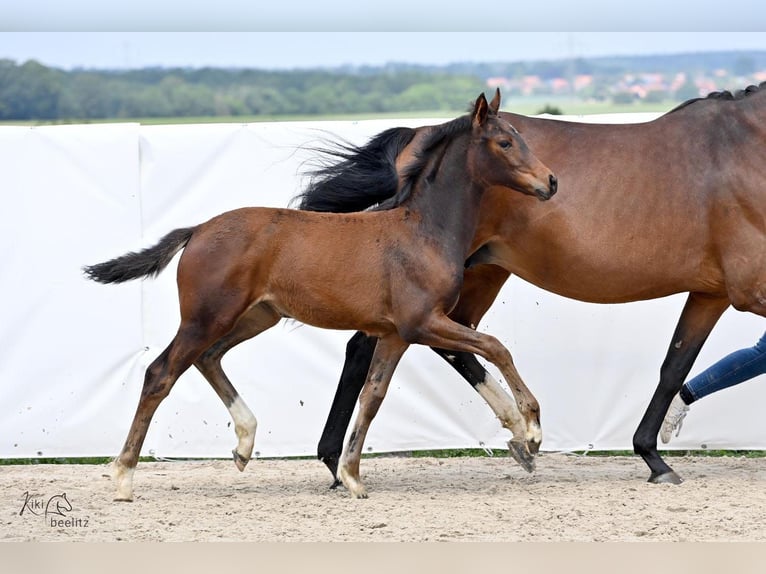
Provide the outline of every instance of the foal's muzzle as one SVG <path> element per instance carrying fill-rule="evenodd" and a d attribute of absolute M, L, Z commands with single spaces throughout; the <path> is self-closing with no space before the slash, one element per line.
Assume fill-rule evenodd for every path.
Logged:
<path fill-rule="evenodd" d="M 549 177 L 549 183 L 548 188 L 538 188 L 536 191 L 536 195 L 541 201 L 545 201 L 549 199 L 556 194 L 557 190 L 557 177 L 551 174 Z"/>

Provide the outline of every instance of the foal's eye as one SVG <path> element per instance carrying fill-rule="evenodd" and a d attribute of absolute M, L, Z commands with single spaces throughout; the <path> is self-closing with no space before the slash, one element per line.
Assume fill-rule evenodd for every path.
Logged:
<path fill-rule="evenodd" d="M 508 149 L 512 147 L 512 142 L 508 140 L 501 140 L 498 145 L 503 149 Z"/>

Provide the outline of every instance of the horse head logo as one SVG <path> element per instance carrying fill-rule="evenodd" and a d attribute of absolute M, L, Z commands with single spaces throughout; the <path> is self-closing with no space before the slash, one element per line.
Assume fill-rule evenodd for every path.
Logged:
<path fill-rule="evenodd" d="M 51 497 L 46 505 L 45 514 L 46 517 L 52 514 L 54 514 L 64 517 L 66 512 L 72 511 L 72 506 L 64 492 L 62 494 Z"/>

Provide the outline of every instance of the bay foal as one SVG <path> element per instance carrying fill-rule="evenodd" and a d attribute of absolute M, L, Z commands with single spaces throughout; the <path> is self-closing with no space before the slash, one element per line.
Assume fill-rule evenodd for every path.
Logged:
<path fill-rule="evenodd" d="M 545 200 L 555 194 L 557 183 L 553 173 L 532 154 L 515 129 L 498 115 L 499 91 L 490 104 L 481 94 L 470 113 L 434 129 L 403 176 L 399 192 L 379 210 L 353 214 L 324 214 L 296 210 L 250 207 L 224 213 L 200 225 L 172 231 L 151 248 L 85 268 L 87 276 L 102 283 L 117 283 L 158 274 L 182 250 L 177 272 L 181 322 L 173 341 L 147 369 L 139 403 L 125 445 L 113 464 L 118 500 L 133 500 L 133 474 L 152 416 L 181 374 L 194 364 L 229 408 L 239 440 L 233 456 L 241 471 L 252 455 L 257 421 L 222 370 L 221 359 L 229 349 L 288 318 L 323 328 L 360 330 L 378 339 L 360 398 L 360 410 L 338 466 L 337 477 L 357 499 L 368 495 L 358 471 L 365 434 L 384 397 L 394 369 L 408 345 L 415 343 L 478 354 L 499 367 L 515 397 L 500 402 L 499 419 L 512 433 L 511 454 L 530 471 L 541 439 L 538 404 L 517 373 L 507 350 L 495 339 L 447 318 L 457 302 L 463 280 L 463 266 L 475 233 L 481 197 L 491 187 L 520 191 Z"/>

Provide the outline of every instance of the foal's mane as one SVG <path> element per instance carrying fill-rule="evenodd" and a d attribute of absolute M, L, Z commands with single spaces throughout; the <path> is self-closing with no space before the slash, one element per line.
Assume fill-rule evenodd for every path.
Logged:
<path fill-rule="evenodd" d="M 375 211 L 392 209 L 400 205 L 410 197 L 413 189 L 418 181 L 423 177 L 429 178 L 438 168 L 441 163 L 440 159 L 446 151 L 447 143 L 470 128 L 472 124 L 472 115 L 464 115 L 443 124 L 436 126 L 430 130 L 414 154 L 415 159 L 402 170 L 402 181 L 401 188 L 392 196 L 374 207 Z M 438 147 L 440 155 L 436 162 L 431 163 L 432 156 L 436 151 Z M 424 171 L 429 164 L 433 167 L 424 175 Z"/>
<path fill-rule="evenodd" d="M 376 135 L 366 144 L 358 146 L 346 142 L 334 143 L 330 147 L 313 149 L 327 162 L 306 173 L 311 177 L 309 183 L 304 191 L 293 199 L 301 210 L 332 212 L 352 212 L 365 210 L 373 206 L 377 210 L 390 209 L 399 205 L 410 196 L 414 185 L 420 178 L 434 151 L 440 144 L 467 129 L 471 124 L 470 115 L 465 115 L 430 129 L 415 153 L 415 158 L 402 173 L 402 187 L 396 167 L 396 158 L 415 136 L 416 130 L 411 128 L 391 128 Z"/>
<path fill-rule="evenodd" d="M 765 88 L 766 88 L 766 80 L 758 85 L 751 85 L 743 89 L 738 90 L 733 93 L 727 90 L 710 92 L 707 96 L 690 99 L 680 104 L 666 113 L 672 113 L 684 108 L 696 102 L 710 100 L 730 101 L 743 99 L 751 94 L 755 93 Z"/>

